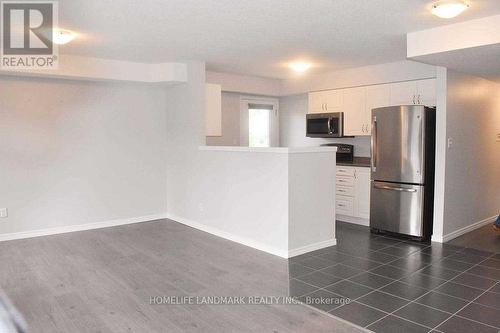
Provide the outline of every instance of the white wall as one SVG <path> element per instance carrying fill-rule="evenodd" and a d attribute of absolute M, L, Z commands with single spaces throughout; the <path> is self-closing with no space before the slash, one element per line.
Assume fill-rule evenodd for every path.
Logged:
<path fill-rule="evenodd" d="M 334 245 L 335 239 L 335 198 L 336 156 L 332 153 L 313 154 L 309 153 L 289 154 L 288 185 L 289 201 L 288 246 L 293 256 L 307 252 L 296 250 L 309 247 L 313 244 L 324 244 L 328 246 Z"/>
<path fill-rule="evenodd" d="M 453 139 L 453 145 L 446 153 L 446 167 L 444 213 L 444 238 L 448 235 L 456 235 L 462 230 L 476 223 L 500 214 L 500 142 L 496 141 L 500 128 L 500 85 L 484 79 L 448 70 L 447 79 L 446 123 L 447 137 Z"/>
<path fill-rule="evenodd" d="M 274 79 L 228 73 L 222 73 L 210 71 L 206 71 L 206 82 L 222 85 L 222 90 L 228 92 L 234 92 L 253 95 L 274 96 L 279 96 L 281 92 L 282 82 L 278 79 Z"/>
<path fill-rule="evenodd" d="M 496 15 L 437 27 L 419 31 L 413 32 L 407 34 L 407 57 L 415 57 L 436 53 L 448 52 L 456 50 L 500 44 L 500 15 Z"/>
<path fill-rule="evenodd" d="M 203 116 L 205 72 L 204 63 L 188 63 L 188 83 L 170 88 L 167 92 L 168 96 L 168 142 L 169 160 L 167 182 L 167 198 L 170 217 L 182 223 L 190 224 L 204 230 L 229 237 L 247 244 L 251 243 L 255 246 L 270 252 L 283 255 L 288 243 L 287 221 L 288 217 L 288 196 L 273 196 L 272 193 L 287 193 L 288 175 L 282 171 L 287 169 L 287 154 L 230 153 L 226 152 L 200 151 L 199 146 L 204 145 Z M 248 209 L 257 203 L 265 206 Z M 276 216 L 268 216 L 267 212 L 276 212 Z M 272 191 L 261 191 L 264 187 Z M 265 205 L 271 205 L 272 209 L 268 209 Z"/>
<path fill-rule="evenodd" d="M 336 143 L 353 144 L 355 147 L 355 156 L 370 157 L 370 136 L 363 137 L 345 138 L 334 139 L 314 138 L 306 138 L 306 117 L 308 106 L 308 98 L 307 94 L 280 97 L 280 145 L 284 147 L 299 147 L 318 146 L 327 143 Z"/>
<path fill-rule="evenodd" d="M 214 148 L 198 149 L 204 143 L 203 116 L 205 73 L 203 63 L 188 63 L 188 84 L 172 87 L 167 91 L 168 109 L 168 152 L 167 201 L 169 217 L 182 223 L 282 256 L 288 256 L 289 244 L 289 170 L 301 173 L 300 167 L 289 169 L 289 157 L 288 150 L 280 148 L 271 149 L 267 152 L 246 151 L 244 147 L 235 151 L 213 151 Z M 325 185 L 329 191 L 323 196 L 327 202 L 326 206 L 331 208 L 328 216 L 324 215 L 325 209 L 321 201 L 312 201 L 317 209 L 313 211 L 327 219 L 334 216 L 334 187 Z M 335 168 L 327 166 L 334 163 L 335 153 L 316 153 L 325 156 L 328 163 L 312 163 L 323 170 L 320 184 L 324 184 L 325 168 L 329 171 L 330 179 L 327 183 L 333 184 Z M 326 228 L 318 234 L 313 235 L 316 242 L 333 242 L 332 221 L 326 220 Z M 299 247 L 312 244 L 302 237 L 292 237 L 293 244 Z M 298 217 L 293 221 L 295 229 L 301 229 L 300 223 L 308 222 Z M 295 186 L 295 199 L 306 193 Z M 306 182 L 314 182 L 319 180 L 301 176 Z M 311 153 L 309 157 L 309 161 L 315 160 Z M 309 207 L 308 203 L 302 202 L 303 207 Z M 318 186 L 309 186 L 318 191 Z M 296 212 L 297 206 L 292 212 Z"/>
<path fill-rule="evenodd" d="M 6 234 L 104 221 L 162 214 L 166 212 L 166 103 L 164 87 L 144 84 L 81 82 L 65 80 L 17 78 L 0 77 L 0 206 L 9 208 L 9 217 L 0 221 L 0 234 Z"/>
<path fill-rule="evenodd" d="M 446 132 L 446 119 L 447 87 L 447 69 L 443 67 L 437 67 L 436 88 L 436 138 L 435 169 L 434 200 L 433 227 L 432 240 L 435 241 L 442 242 L 444 222 L 445 183 L 446 167 L 447 141 Z"/>
<path fill-rule="evenodd" d="M 282 81 L 281 96 L 285 96 L 314 91 L 335 89 L 386 83 L 392 82 L 416 80 L 436 77 L 436 67 L 412 61 L 401 61 L 398 62 L 354 68 L 313 75 L 307 75 Z"/>
<path fill-rule="evenodd" d="M 59 64 L 58 68 L 49 70 L 32 68 L 28 69 L 12 69 L 4 67 L 0 68 L 0 75 L 11 75 L 16 76 L 50 78 L 76 80 L 101 81 L 122 81 L 146 83 L 151 83 L 178 84 L 186 81 L 186 66 L 182 63 L 156 63 L 154 64 L 96 58 L 62 54 L 59 58 Z"/>

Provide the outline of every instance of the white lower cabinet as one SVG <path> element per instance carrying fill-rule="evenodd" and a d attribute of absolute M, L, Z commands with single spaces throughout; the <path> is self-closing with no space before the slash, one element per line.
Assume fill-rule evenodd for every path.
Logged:
<path fill-rule="evenodd" d="M 341 195 L 337 195 L 336 198 L 336 210 L 337 214 L 352 215 L 354 214 L 354 202 L 353 197 L 345 196 Z"/>
<path fill-rule="evenodd" d="M 337 219 L 343 221 L 367 225 L 369 220 L 370 210 L 370 168 L 366 167 L 361 167 L 337 166 L 336 189 L 336 209 Z"/>
<path fill-rule="evenodd" d="M 369 219 L 370 213 L 370 168 L 356 168 L 356 175 L 354 185 L 354 194 L 355 200 L 354 213 L 356 217 L 362 218 Z"/>

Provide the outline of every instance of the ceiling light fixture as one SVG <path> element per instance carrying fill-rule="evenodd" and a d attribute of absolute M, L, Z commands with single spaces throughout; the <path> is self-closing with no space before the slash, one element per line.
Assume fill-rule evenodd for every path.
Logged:
<path fill-rule="evenodd" d="M 289 64 L 289 66 L 290 68 L 297 73 L 303 73 L 305 72 L 312 67 L 312 64 L 307 62 L 293 62 Z"/>
<path fill-rule="evenodd" d="M 60 29 L 54 29 L 53 32 L 53 39 L 52 39 L 55 44 L 62 45 L 66 44 L 70 42 L 75 38 L 75 34 L 72 31 Z"/>
<path fill-rule="evenodd" d="M 441 18 L 453 18 L 459 15 L 468 8 L 471 6 L 468 3 L 464 1 L 451 0 L 445 1 L 445 0 L 434 3 L 431 10 L 432 14 L 433 14 Z"/>

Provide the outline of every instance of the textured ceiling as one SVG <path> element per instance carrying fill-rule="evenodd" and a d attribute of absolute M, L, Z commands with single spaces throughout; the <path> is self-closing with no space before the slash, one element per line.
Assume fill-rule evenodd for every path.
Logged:
<path fill-rule="evenodd" d="M 500 13 L 500 0 L 472 0 L 472 6 L 464 15 L 452 20 L 439 19 L 429 14 L 428 7 L 432 2 L 417 0 L 202 0 L 59 0 L 59 16 L 60 26 L 81 33 L 80 38 L 60 48 L 61 53 L 143 62 L 158 62 L 188 60 L 204 60 L 211 70 L 278 78 L 290 77 L 290 70 L 283 65 L 288 61 L 302 59 L 313 61 L 316 65 L 313 71 L 332 70 L 401 60 L 406 58 L 406 45 L 405 34 L 409 32 Z"/>

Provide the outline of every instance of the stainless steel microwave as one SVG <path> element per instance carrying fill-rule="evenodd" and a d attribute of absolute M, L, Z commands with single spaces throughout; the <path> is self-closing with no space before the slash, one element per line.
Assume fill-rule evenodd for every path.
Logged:
<path fill-rule="evenodd" d="M 337 112 L 335 113 L 315 113 L 306 115 L 306 137 L 327 138 L 335 138 L 343 136 L 343 112 Z"/>

